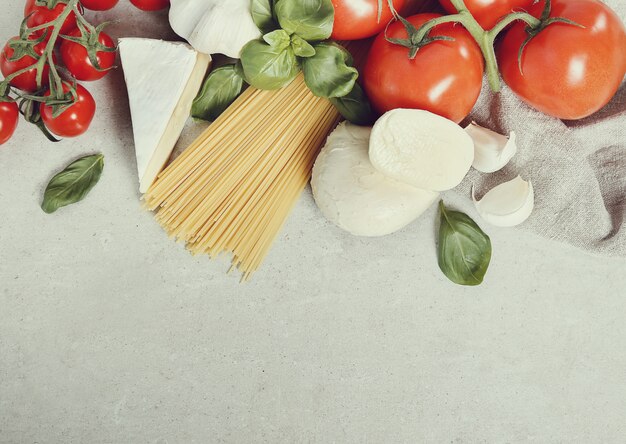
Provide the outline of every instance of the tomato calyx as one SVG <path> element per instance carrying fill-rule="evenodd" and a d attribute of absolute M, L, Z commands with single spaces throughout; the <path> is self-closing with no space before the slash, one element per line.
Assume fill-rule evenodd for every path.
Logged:
<path fill-rule="evenodd" d="M 478 22 L 466 6 L 464 0 L 449 0 L 458 12 L 455 14 L 438 17 L 428 21 L 417 29 L 412 25 L 399 17 L 404 25 L 408 35 L 408 39 L 386 39 L 391 43 L 401 45 L 409 48 L 409 58 L 414 58 L 420 48 L 437 40 L 448 40 L 450 39 L 430 36 L 430 32 L 437 26 L 445 24 L 458 24 L 464 27 L 471 35 L 479 46 L 484 57 L 488 79 L 492 91 L 499 92 L 501 88 L 501 82 L 495 50 L 495 41 L 499 34 L 513 22 L 521 20 L 533 29 L 541 25 L 541 21 L 527 12 L 514 12 L 505 16 L 490 30 L 485 30 Z"/>
<path fill-rule="evenodd" d="M 403 24 L 408 35 L 408 39 L 401 39 L 388 37 L 387 31 L 389 24 L 385 30 L 385 39 L 391 43 L 408 48 L 409 50 L 409 59 L 414 60 L 420 48 L 436 41 L 454 41 L 454 38 L 446 36 L 436 36 L 432 37 L 427 34 L 425 35 L 421 35 L 418 29 L 411 23 L 403 17 L 397 16 L 398 20 Z"/>
<path fill-rule="evenodd" d="M 107 52 L 112 53 L 117 51 L 117 46 L 111 47 L 100 43 L 100 35 L 104 28 L 112 22 L 105 22 L 95 27 L 94 27 L 83 19 L 79 19 L 77 22 L 77 27 L 80 32 L 80 36 L 60 35 L 61 38 L 78 44 L 84 47 L 91 63 L 96 70 L 102 72 L 108 71 L 115 68 L 115 65 L 104 69 L 100 66 L 97 54 L 100 52 Z"/>
<path fill-rule="evenodd" d="M 569 19 L 561 17 L 550 17 L 552 8 L 551 5 L 551 0 L 545 0 L 545 5 L 540 18 L 539 19 L 539 23 L 533 26 L 529 24 L 525 29 L 527 37 L 520 47 L 518 54 L 518 67 L 521 74 L 523 75 L 522 61 L 524 52 L 528 44 L 538 35 L 549 26 L 556 23 L 562 23 L 582 28 L 586 28 L 584 26 Z"/>

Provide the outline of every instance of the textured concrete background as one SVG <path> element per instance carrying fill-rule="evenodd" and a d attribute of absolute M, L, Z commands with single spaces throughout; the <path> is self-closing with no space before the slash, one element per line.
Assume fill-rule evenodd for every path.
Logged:
<path fill-rule="evenodd" d="M 590 257 L 573 249 L 512 230 L 489 230 L 496 250 L 485 286 L 466 290 L 449 284 L 437 270 L 434 246 L 434 210 L 397 235 L 375 240 L 352 238 L 324 221 L 308 193 L 303 196 L 264 266 L 251 283 L 240 286 L 237 275 L 225 275 L 229 263 L 193 257 L 169 239 L 139 204 L 130 124 L 120 71 L 92 87 L 100 108 L 93 128 L 87 136 L 53 145 L 22 123 L 14 140 L 0 149 L 0 443 L 305 443 L 482 443 L 613 443 L 624 442 L 626 409 L 626 261 Z M 85 202 L 46 216 L 39 208 L 43 188 L 53 174 L 77 156 L 99 151 L 107 155 L 104 177 Z M 163 16 L 132 12 L 125 4 L 97 19 L 119 18 L 111 33 L 117 35 L 167 36 Z M 5 13 L 0 14 L 0 37 L 3 42 L 18 28 L 22 0 L 5 0 Z M 468 210 L 467 199 L 446 198 Z"/>

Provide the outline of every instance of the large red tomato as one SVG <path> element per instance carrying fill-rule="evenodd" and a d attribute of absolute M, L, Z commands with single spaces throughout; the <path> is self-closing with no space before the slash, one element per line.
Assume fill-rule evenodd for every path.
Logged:
<path fill-rule="evenodd" d="M 80 135 L 87 131 L 95 114 L 96 108 L 96 104 L 91 94 L 82 85 L 77 85 L 76 89 L 77 95 L 77 101 L 59 115 L 55 117 L 51 106 L 43 105 L 40 110 L 42 120 L 48 130 L 54 134 L 61 137 L 75 137 Z M 68 85 L 64 83 L 63 87 L 65 92 L 69 91 Z M 46 96 L 50 95 L 49 91 Z"/>
<path fill-rule="evenodd" d="M 11 41 L 20 40 L 17 36 L 10 39 L 4 47 L 0 56 L 0 69 L 5 78 L 10 75 L 35 64 L 37 60 L 29 55 L 25 55 L 15 61 L 9 60 L 14 56 L 14 51 L 10 45 Z M 38 89 L 36 81 L 37 73 L 37 69 L 34 67 L 28 70 L 12 79 L 9 83 L 16 88 L 28 92 L 34 92 Z M 44 64 L 42 76 L 42 86 L 48 85 L 49 64 Z M 37 54 L 42 55 L 45 49 L 46 43 L 42 42 L 35 45 L 34 49 Z"/>
<path fill-rule="evenodd" d="M 409 59 L 409 50 L 404 47 L 388 42 L 383 34 L 377 37 L 371 49 L 363 72 L 364 86 L 374 108 L 380 114 L 396 108 L 410 108 L 427 110 L 450 119 L 458 123 L 469 114 L 476 102 L 481 90 L 484 67 L 484 61 L 480 49 L 472 37 L 463 27 L 450 24 L 444 24 L 436 27 L 431 31 L 430 36 L 447 36 L 455 39 L 451 41 L 435 41 L 419 49 L 414 60 Z M 387 34 L 391 38 L 406 39 L 407 33 L 402 23 L 396 22 L 389 27 Z M 427 21 L 440 16 L 436 14 L 418 14 L 407 19 L 417 28 Z"/>
<path fill-rule="evenodd" d="M 383 6 L 380 22 L 378 19 L 379 9 L 378 11 L 379 0 L 332 0 L 335 11 L 334 26 L 331 38 L 337 40 L 357 40 L 367 38 L 375 35 L 382 31 L 393 18 L 392 12 L 389 7 L 388 0 L 382 0 Z M 394 8 L 398 11 L 405 6 L 406 0 L 393 0 Z"/>
<path fill-rule="evenodd" d="M 92 63 L 90 59 L 86 48 L 80 44 L 69 40 L 63 40 L 60 47 L 60 52 L 62 60 L 66 67 L 77 80 L 84 81 L 92 81 L 97 80 L 105 76 L 114 65 L 116 56 L 114 52 L 110 52 L 100 51 L 96 52 L 96 59 L 101 70 L 97 70 Z M 115 44 L 109 35 L 101 31 L 98 36 L 99 43 L 109 48 L 115 48 Z M 81 31 L 76 28 L 67 35 L 74 37 L 81 37 Z"/>
<path fill-rule="evenodd" d="M 488 30 L 494 27 L 502 17 L 514 11 L 525 10 L 533 4 L 534 0 L 465 0 L 465 5 L 482 27 Z M 450 13 L 457 13 L 456 9 L 452 4 L 450 0 L 439 0 L 441 5 Z"/>
<path fill-rule="evenodd" d="M 67 5 L 63 3 L 58 3 L 54 8 L 50 9 L 46 6 L 42 6 L 36 5 L 35 0 L 26 0 L 24 12 L 24 16 L 29 18 L 27 20 L 27 25 L 32 28 L 52 21 L 59 17 L 63 12 Z M 64 34 L 76 27 L 76 16 L 72 11 L 64 22 L 61 28 L 61 33 Z M 35 34 L 40 35 L 44 32 L 42 29 Z M 82 8 L 79 3 L 79 9 Z"/>
<path fill-rule="evenodd" d="M 570 120 L 587 117 L 605 106 L 615 94 L 626 74 L 626 31 L 619 17 L 600 0 L 553 0 L 551 16 L 572 20 L 583 27 L 562 23 L 555 23 L 548 26 L 529 42 L 523 52 L 521 60 L 521 73 L 518 61 L 518 53 L 527 36 L 525 24 L 518 23 L 507 32 L 498 51 L 498 57 L 503 78 L 515 93 L 536 109 L 558 118 Z M 533 16 L 539 17 L 544 6 L 543 0 L 532 9 Z"/>

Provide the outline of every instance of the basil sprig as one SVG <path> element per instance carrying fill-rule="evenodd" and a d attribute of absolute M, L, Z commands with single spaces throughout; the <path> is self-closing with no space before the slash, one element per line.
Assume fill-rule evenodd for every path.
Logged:
<path fill-rule="evenodd" d="M 244 85 L 243 79 L 234 63 L 233 64 L 223 66 L 212 71 L 205 81 L 198 95 L 193 102 L 191 113 L 194 118 L 210 121 L 213 121 L 236 99 L 243 89 Z"/>
<path fill-rule="evenodd" d="M 52 213 L 60 208 L 83 200 L 100 179 L 104 166 L 104 155 L 98 154 L 81 158 L 68 165 L 64 170 L 53 177 L 46 188 L 43 201 L 41 207 L 44 212 L 48 213 Z"/>
<path fill-rule="evenodd" d="M 357 85 L 358 71 L 354 68 L 352 58 L 349 52 L 338 44 L 326 41 L 331 35 L 334 22 L 334 8 L 331 0 L 251 0 L 251 8 L 253 20 L 264 34 L 262 39 L 250 42 L 243 48 L 241 55 L 241 65 L 245 81 L 256 88 L 266 90 L 275 90 L 288 85 L 302 70 L 307 85 L 314 95 L 331 100 L 346 119 L 358 124 L 371 123 L 371 109 L 363 90 Z"/>
<path fill-rule="evenodd" d="M 440 269 L 454 283 L 467 286 L 475 286 L 481 284 L 489 266 L 492 253 L 492 248 L 490 239 L 470 217 L 463 213 L 447 209 L 442 200 L 439 205 L 440 223 L 438 247 L 438 260 Z"/>

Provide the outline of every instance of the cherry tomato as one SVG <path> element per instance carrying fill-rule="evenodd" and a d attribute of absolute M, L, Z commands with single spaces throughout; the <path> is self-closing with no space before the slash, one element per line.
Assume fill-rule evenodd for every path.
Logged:
<path fill-rule="evenodd" d="M 409 59 L 409 49 L 389 42 L 382 33 L 374 41 L 364 68 L 363 76 L 365 89 L 375 110 L 381 114 L 396 108 L 409 108 L 426 110 L 445 117 L 458 123 L 469 114 L 476 102 L 481 90 L 484 67 L 483 57 L 479 47 L 471 36 L 463 27 L 445 23 L 436 27 L 431 31 L 430 36 L 449 36 L 454 41 L 435 41 L 419 49 L 414 60 Z M 387 35 L 392 38 L 407 39 L 407 33 L 402 23 L 396 22 L 388 27 Z M 418 14 L 407 19 L 418 28 L 427 21 L 441 16 L 437 14 Z"/>
<path fill-rule="evenodd" d="M 130 0 L 133 5 L 142 10 L 147 11 L 155 11 L 164 9 L 170 6 L 170 0 Z"/>
<path fill-rule="evenodd" d="M 107 69 L 104 71 L 97 70 L 90 61 L 86 48 L 80 44 L 69 40 L 63 40 L 60 47 L 61 59 L 66 67 L 77 80 L 86 81 L 92 81 L 100 79 L 106 75 L 113 66 L 115 62 L 115 52 L 111 52 L 97 51 L 96 56 L 100 69 Z M 100 32 L 98 39 L 101 44 L 107 47 L 113 48 L 116 46 L 110 36 L 103 32 Z M 75 29 L 67 35 L 75 37 L 81 37 L 81 30 Z"/>
<path fill-rule="evenodd" d="M 533 4 L 534 0 L 465 0 L 465 4 L 474 17 L 484 29 L 489 30 L 495 26 L 500 20 L 504 16 L 514 11 L 527 10 Z M 452 14 L 458 12 L 452 4 L 450 0 L 439 0 L 441 5 L 446 9 L 446 11 Z"/>
<path fill-rule="evenodd" d="M 497 53 L 503 78 L 515 93 L 534 108 L 555 117 L 568 120 L 581 119 L 594 113 L 606 105 L 616 93 L 626 73 L 626 31 L 619 17 L 602 2 L 595 0 L 553 0 L 551 16 L 572 20 L 583 27 L 562 23 L 554 23 L 544 29 L 526 45 L 521 58 L 521 73 L 518 61 L 518 53 L 527 36 L 524 23 L 515 24 L 506 34 Z M 538 18 L 544 6 L 542 0 L 530 12 Z"/>
<path fill-rule="evenodd" d="M 17 36 L 10 39 L 5 45 L 0 56 L 0 70 L 5 77 L 30 66 L 37 62 L 36 58 L 26 55 L 15 61 L 8 60 L 13 56 L 14 51 L 9 44 L 11 41 L 20 40 Z M 33 68 L 23 73 L 12 79 L 9 83 L 16 88 L 28 92 L 34 92 L 38 89 L 36 81 L 37 74 L 37 70 L 34 66 Z M 48 84 L 49 65 L 46 62 L 43 69 L 42 80 L 42 87 Z M 41 42 L 34 46 L 35 52 L 40 55 L 45 51 L 46 42 Z"/>
<path fill-rule="evenodd" d="M 12 136 L 17 126 L 18 122 L 19 113 L 17 104 L 14 102 L 10 102 L 0 101 L 0 145 L 6 143 Z"/>
<path fill-rule="evenodd" d="M 378 19 L 378 11 L 379 0 L 332 0 L 335 11 L 334 26 L 331 38 L 338 40 L 357 40 L 367 38 L 375 35 L 382 31 L 387 25 L 392 20 L 393 16 L 388 4 L 388 0 L 383 0 L 383 8 L 380 21 Z M 394 9 L 399 10 L 406 4 L 406 0 L 393 0 Z"/>
<path fill-rule="evenodd" d="M 117 4 L 119 0 L 81 0 L 81 3 L 86 9 L 98 11 L 103 11 L 112 9 Z"/>
<path fill-rule="evenodd" d="M 54 118 L 52 106 L 43 104 L 40 109 L 42 120 L 48 130 L 59 137 L 76 137 L 86 132 L 95 114 L 96 104 L 91 94 L 82 85 L 77 85 L 76 89 L 77 95 L 77 99 L 75 103 L 58 116 Z M 64 83 L 64 92 L 69 91 L 69 86 Z M 47 92 L 44 96 L 49 96 L 51 92 Z"/>
<path fill-rule="evenodd" d="M 28 17 L 27 22 L 28 27 L 36 27 L 52 21 L 59 17 L 63 12 L 67 5 L 63 3 L 59 3 L 52 9 L 50 9 L 46 6 L 40 6 L 35 4 L 35 0 L 26 0 L 26 3 L 23 16 Z M 76 27 L 76 16 L 74 12 L 71 12 L 61 27 L 60 32 L 64 35 Z M 41 30 L 34 33 L 37 35 L 41 35 L 45 30 Z M 49 26 L 48 30 L 52 30 Z"/>

